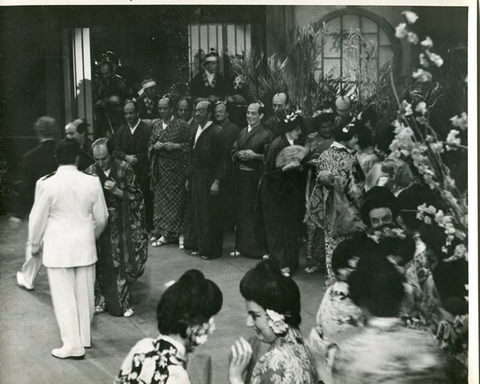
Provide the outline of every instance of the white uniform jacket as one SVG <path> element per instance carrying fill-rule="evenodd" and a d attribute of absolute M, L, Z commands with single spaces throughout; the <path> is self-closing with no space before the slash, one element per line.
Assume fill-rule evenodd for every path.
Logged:
<path fill-rule="evenodd" d="M 100 181 L 97 176 L 88 175 L 78 171 L 75 165 L 61 165 L 55 173 L 39 179 L 36 184 L 34 205 L 29 218 L 29 240 L 33 248 L 37 247 L 43 242 L 43 262 L 46 267 L 55 268 L 67 268 L 92 265 L 97 261 L 96 240 L 105 228 L 108 221 L 108 213 Z"/>

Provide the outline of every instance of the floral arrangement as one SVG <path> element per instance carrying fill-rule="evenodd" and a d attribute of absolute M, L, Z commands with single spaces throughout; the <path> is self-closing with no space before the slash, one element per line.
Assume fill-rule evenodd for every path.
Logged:
<path fill-rule="evenodd" d="M 280 314 L 273 310 L 267 308 L 266 312 L 268 323 L 268 324 L 277 336 L 283 334 L 288 330 L 288 326 L 285 322 L 285 316 L 282 314 Z"/>
<path fill-rule="evenodd" d="M 444 229 L 447 239 L 442 251 L 450 256 L 448 260 L 452 260 L 461 257 L 467 258 L 468 238 L 468 223 L 467 214 L 468 210 L 466 196 L 460 193 L 444 161 L 444 153 L 450 151 L 464 151 L 468 148 L 462 144 L 459 134 L 467 129 L 468 121 L 466 112 L 462 112 L 450 118 L 452 128 L 445 139 L 441 138 L 435 129 L 430 125 L 429 116 L 433 107 L 421 92 L 417 92 L 414 99 L 411 103 L 398 97 L 393 80 L 393 76 L 391 72 L 391 82 L 399 110 L 397 118 L 393 123 L 396 136 L 390 147 L 392 151 L 391 157 L 403 159 L 411 164 L 418 173 L 423 182 L 436 192 L 443 202 L 445 210 L 438 210 L 432 206 L 428 207 L 424 205 L 418 207 L 417 218 L 428 224 L 435 223 Z M 434 83 L 433 71 L 444 64 L 443 58 L 433 52 L 433 40 L 427 36 L 422 41 L 414 30 L 414 24 L 418 21 L 418 16 L 414 12 L 406 11 L 402 13 L 405 18 L 405 22 L 398 25 L 396 29 L 396 37 L 400 39 L 407 39 L 409 43 L 417 46 L 420 51 L 418 68 L 413 72 L 412 77 L 415 83 Z M 453 252 L 449 249 L 456 239 Z"/>

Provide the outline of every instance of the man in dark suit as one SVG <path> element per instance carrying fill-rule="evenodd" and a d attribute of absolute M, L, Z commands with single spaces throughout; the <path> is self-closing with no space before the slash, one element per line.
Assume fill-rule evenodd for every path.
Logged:
<path fill-rule="evenodd" d="M 57 169 L 57 164 L 54 153 L 56 145 L 55 137 L 57 133 L 57 126 L 54 118 L 47 116 L 42 116 L 35 123 L 34 128 L 40 143 L 37 147 L 25 154 L 23 158 L 23 168 L 21 202 L 18 216 L 21 217 L 28 215 L 32 207 L 34 199 L 35 186 L 38 179 L 53 172 Z M 38 257 L 32 259 L 30 243 L 27 243 L 26 250 L 26 261 L 22 267 L 22 271 L 17 273 L 17 281 L 18 285 L 30 290 L 34 288 L 34 283 L 42 264 L 42 259 Z"/>
<path fill-rule="evenodd" d="M 80 152 L 78 164 L 78 170 L 83 171 L 95 162 L 92 153 L 92 141 L 87 137 L 89 124 L 83 119 L 77 119 L 70 123 L 65 126 L 65 130 L 66 138 L 74 139 L 79 143 L 80 147 Z"/>

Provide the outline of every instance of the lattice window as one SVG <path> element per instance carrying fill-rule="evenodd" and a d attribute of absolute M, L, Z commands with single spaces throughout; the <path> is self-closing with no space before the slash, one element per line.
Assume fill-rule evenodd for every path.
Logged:
<path fill-rule="evenodd" d="M 189 26 L 189 56 L 190 72 L 191 78 L 200 71 L 202 61 L 205 55 L 213 49 L 220 55 L 220 72 L 225 72 L 226 59 L 224 61 L 224 54 L 242 54 L 247 53 L 251 50 L 252 32 L 251 24 L 195 24 Z"/>

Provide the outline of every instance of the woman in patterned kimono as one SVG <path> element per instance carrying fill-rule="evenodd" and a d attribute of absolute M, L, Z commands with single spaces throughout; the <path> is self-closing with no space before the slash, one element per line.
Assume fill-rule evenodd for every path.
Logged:
<path fill-rule="evenodd" d="M 181 247 L 183 242 L 180 237 L 184 232 L 185 228 L 186 188 L 185 189 L 188 144 L 189 140 L 189 129 L 186 123 L 173 115 L 176 102 L 171 95 L 165 95 L 158 102 L 158 108 L 161 118 L 154 123 L 149 145 L 149 157 L 151 166 L 152 184 L 154 195 L 154 212 L 153 219 L 157 238 L 152 240 L 152 246 L 157 247 L 179 240 Z"/>
<path fill-rule="evenodd" d="M 272 142 L 266 156 L 266 169 L 260 185 L 261 203 L 261 208 L 263 215 L 266 240 L 270 256 L 278 261 L 284 274 L 289 275 L 295 272 L 299 264 L 299 243 L 298 238 L 300 233 L 302 217 L 304 213 L 305 181 L 303 166 L 299 161 L 288 161 L 286 165 L 278 166 L 277 161 L 283 150 L 295 144 L 304 128 L 304 122 L 302 117 L 295 113 L 286 116 L 285 120 L 281 122 L 281 129 L 283 133 Z"/>
<path fill-rule="evenodd" d="M 310 135 L 306 138 L 305 146 L 309 151 L 308 171 L 307 182 L 307 198 L 309 197 L 315 184 L 316 176 L 316 169 L 318 158 L 322 153 L 330 147 L 333 142 L 333 131 L 335 115 L 332 109 L 325 109 L 320 112 L 320 114 L 312 119 L 312 125 L 318 130 Z M 305 271 L 310 274 L 319 271 L 325 271 L 325 249 L 323 228 L 313 225 L 309 225 L 307 229 L 306 258 L 309 262 L 309 264 Z"/>
<path fill-rule="evenodd" d="M 248 372 L 247 382 L 251 384 L 269 383 L 296 384 L 316 384 L 318 380 L 314 360 L 306 345 L 299 328 L 301 320 L 300 309 L 300 292 L 296 283 L 289 277 L 283 276 L 275 260 L 263 260 L 253 269 L 247 272 L 240 284 L 240 291 L 246 302 L 246 307 L 248 312 L 247 325 L 253 328 L 259 340 L 270 345 L 268 351 L 256 361 L 252 357 L 252 348 L 249 342 L 240 337 L 231 348 L 231 355 L 229 369 L 229 384 L 239 384 L 244 383 L 242 376 L 244 372 Z M 249 365 L 253 367 L 253 371 L 249 370 Z"/>
<path fill-rule="evenodd" d="M 222 306 L 223 299 L 221 291 L 215 283 L 205 278 L 201 271 L 195 270 L 189 270 L 183 274 L 179 281 L 168 287 L 163 294 L 157 306 L 157 316 L 159 335 L 156 339 L 146 338 L 141 340 L 132 348 L 122 364 L 120 372 L 113 382 L 117 384 L 190 384 L 190 379 L 186 369 L 187 354 L 193 351 L 197 346 L 206 342 L 209 335 L 214 331 L 215 327 L 213 316 L 219 312 Z"/>
<path fill-rule="evenodd" d="M 367 318 L 366 325 L 356 334 L 329 349 L 328 363 L 334 384 L 356 383 L 361 384 L 373 383 L 422 384 L 436 384 L 451 383 L 445 372 L 445 363 L 444 356 L 433 337 L 428 332 L 406 328 L 397 314 L 404 296 L 404 277 L 386 257 L 362 257 L 359 261 L 356 269 L 348 279 L 350 297 L 354 303 L 361 308 Z"/>
<path fill-rule="evenodd" d="M 231 255 L 234 256 L 240 254 L 247 257 L 256 258 L 260 258 L 268 253 L 265 245 L 258 238 L 254 224 L 254 214 L 259 182 L 264 170 L 264 160 L 265 148 L 274 138 L 273 134 L 262 126 L 261 122 L 264 112 L 264 107 L 258 103 L 252 103 L 248 106 L 247 113 L 247 118 L 248 126 L 241 131 L 237 140 L 234 144 L 231 153 L 233 159 L 238 170 L 237 176 L 238 184 L 237 194 L 238 200 L 236 238 L 236 251 Z"/>
<path fill-rule="evenodd" d="M 101 181 L 109 213 L 109 218 L 107 228 L 102 234 L 97 244 L 98 250 L 98 260 L 96 264 L 95 301 L 95 313 L 101 313 L 106 310 L 112 315 L 129 317 L 134 314 L 130 304 L 130 292 L 132 283 L 143 274 L 148 252 L 148 240 L 145 221 L 145 209 L 143 195 L 132 168 L 127 162 L 112 158 L 113 142 L 103 138 L 94 142 L 92 148 L 96 162 L 85 170 L 86 173 L 97 175 Z"/>
<path fill-rule="evenodd" d="M 326 274 L 326 285 L 331 286 L 335 280 L 331 265 L 332 254 L 337 245 L 357 230 L 363 228 L 359 213 L 359 207 L 363 192 L 364 176 L 354 154 L 352 153 L 357 141 L 357 128 L 355 122 L 343 127 L 337 127 L 333 130 L 335 140 L 331 147 L 321 154 L 318 159 L 317 174 L 317 179 L 307 207 L 305 221 L 306 225 L 314 225 L 323 229 L 325 238 Z"/>

